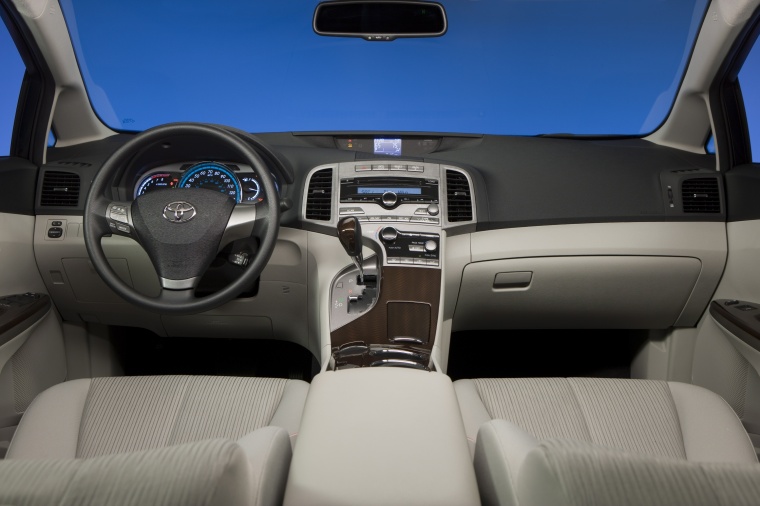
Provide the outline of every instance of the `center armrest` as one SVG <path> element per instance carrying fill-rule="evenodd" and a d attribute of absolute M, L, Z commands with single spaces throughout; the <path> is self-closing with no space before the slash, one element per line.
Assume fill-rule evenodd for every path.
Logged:
<path fill-rule="evenodd" d="M 397 368 L 332 370 L 317 375 L 312 382 L 292 460 L 285 499 L 285 506 L 316 505 L 381 505 L 394 504 L 417 505 L 456 505 L 479 504 L 479 495 L 461 416 L 452 384 L 448 376 L 439 373 Z"/>

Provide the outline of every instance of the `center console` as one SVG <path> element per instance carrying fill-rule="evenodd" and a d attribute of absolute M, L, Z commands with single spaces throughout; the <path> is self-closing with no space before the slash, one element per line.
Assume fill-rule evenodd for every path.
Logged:
<path fill-rule="evenodd" d="M 347 162 L 315 168 L 310 175 L 305 205 L 305 220 L 309 220 L 310 196 L 327 190 L 327 181 L 322 182 L 322 189 L 314 183 L 327 172 L 331 181 L 331 223 L 335 223 L 338 237 L 355 265 L 346 268 L 335 277 L 330 288 L 330 332 L 333 369 L 394 366 L 429 370 L 438 324 L 441 300 L 442 268 L 446 229 L 461 224 L 461 216 L 451 225 L 450 207 L 465 199 L 470 213 L 464 221 L 474 222 L 473 204 L 468 174 L 462 169 L 431 163 L 396 160 L 379 160 L 368 162 Z M 362 252 L 368 249 L 372 252 L 365 259 Z M 451 187 L 453 179 L 459 186 Z"/>
<path fill-rule="evenodd" d="M 460 410 L 451 380 L 442 373 L 390 368 L 329 372 L 318 373 L 311 384 L 289 473 L 284 502 L 286 506 L 394 505 L 421 506 L 425 505 L 452 506 L 480 504 L 479 495 Z"/>

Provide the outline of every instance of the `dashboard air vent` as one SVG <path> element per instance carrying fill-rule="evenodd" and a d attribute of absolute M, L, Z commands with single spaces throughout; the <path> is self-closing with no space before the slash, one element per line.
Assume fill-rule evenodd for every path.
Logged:
<path fill-rule="evenodd" d="M 331 195 L 332 190 L 333 168 L 326 168 L 313 173 L 309 183 L 307 192 L 305 216 L 307 219 L 323 221 L 331 221 L 332 200 Z"/>
<path fill-rule="evenodd" d="M 80 189 L 80 176 L 74 173 L 58 171 L 46 171 L 43 180 L 40 205 L 54 207 L 75 207 L 78 205 Z"/>
<path fill-rule="evenodd" d="M 720 213 L 721 209 L 719 187 L 717 178 L 711 177 L 705 178 L 696 178 L 684 180 L 681 189 L 683 208 L 684 213 Z"/>
<path fill-rule="evenodd" d="M 452 170 L 446 170 L 447 192 L 447 207 L 448 221 L 453 222 L 470 221 L 473 219 L 472 212 L 471 190 L 467 179 L 465 175 L 459 172 Z"/>

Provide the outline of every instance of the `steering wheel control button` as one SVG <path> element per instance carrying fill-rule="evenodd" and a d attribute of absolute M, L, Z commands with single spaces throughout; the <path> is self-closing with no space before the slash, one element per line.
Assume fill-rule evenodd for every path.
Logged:
<path fill-rule="evenodd" d="M 246 267 L 249 262 L 249 255 L 244 252 L 240 252 L 232 254 L 228 257 L 229 262 L 233 264 L 242 267 Z"/>
<path fill-rule="evenodd" d="M 386 227 L 381 230 L 380 236 L 382 240 L 386 243 L 393 242 L 397 239 L 398 235 L 398 231 L 393 227 Z"/>
<path fill-rule="evenodd" d="M 389 208 L 395 206 L 398 201 L 398 195 L 394 192 L 388 191 L 383 193 L 381 201 L 384 206 Z"/>
<path fill-rule="evenodd" d="M 173 223 L 184 223 L 189 221 L 194 218 L 196 214 L 196 210 L 194 206 L 188 202 L 182 201 L 177 201 L 169 204 L 164 208 L 163 217 L 167 220 Z"/>
<path fill-rule="evenodd" d="M 424 247 L 425 251 L 429 252 L 433 252 L 437 250 L 437 243 L 433 240 L 429 240 L 424 243 Z"/>
<path fill-rule="evenodd" d="M 47 237 L 53 239 L 58 239 L 62 238 L 63 234 L 63 229 L 60 227 L 52 227 L 48 229 L 47 233 Z"/>
<path fill-rule="evenodd" d="M 131 230 L 129 226 L 124 224 L 117 224 L 116 227 L 116 229 L 120 232 L 128 234 L 131 233 Z"/>
<path fill-rule="evenodd" d="M 440 213 L 440 209 L 438 204 L 430 204 L 427 208 L 427 212 L 432 216 L 436 216 Z"/>

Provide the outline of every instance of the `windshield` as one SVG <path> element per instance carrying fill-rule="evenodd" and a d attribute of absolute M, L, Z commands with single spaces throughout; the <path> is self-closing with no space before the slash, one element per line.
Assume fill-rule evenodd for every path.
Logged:
<path fill-rule="evenodd" d="M 362 39 L 318 36 L 311 27 L 316 1 L 194 0 L 60 0 L 88 92 L 96 112 L 107 125 L 118 130 L 141 130 L 170 121 L 196 121 L 222 123 L 254 132 L 299 131 L 391 131 L 529 135 L 560 133 L 598 135 L 640 135 L 652 132 L 665 119 L 675 99 L 708 0 L 443 0 L 448 18 L 448 32 L 441 37 L 369 42 Z"/>

